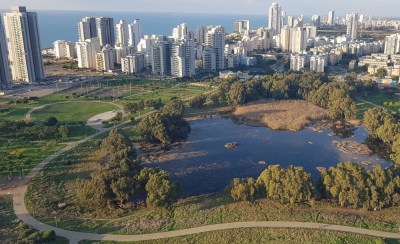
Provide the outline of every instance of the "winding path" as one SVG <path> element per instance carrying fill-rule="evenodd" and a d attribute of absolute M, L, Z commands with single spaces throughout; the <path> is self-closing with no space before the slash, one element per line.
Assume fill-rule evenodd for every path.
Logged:
<path fill-rule="evenodd" d="M 293 222 L 271 221 L 249 222 L 239 222 L 211 225 L 187 229 L 173 231 L 148 234 L 132 235 L 99 234 L 78 232 L 65 230 L 44 224 L 32 217 L 26 208 L 24 200 L 29 180 L 38 174 L 46 165 L 59 156 L 71 150 L 81 144 L 93 138 L 109 131 L 114 128 L 122 126 L 130 121 L 126 121 L 114 127 L 102 130 L 77 142 L 69 143 L 66 147 L 50 156 L 37 165 L 29 174 L 20 181 L 17 187 L 10 186 L 6 189 L 0 190 L 0 194 L 8 194 L 13 195 L 13 206 L 16 216 L 25 223 L 36 229 L 44 231 L 54 230 L 58 235 L 69 239 L 71 243 L 77 243 L 81 240 L 90 240 L 99 241 L 103 240 L 114 241 L 140 241 L 176 237 L 201 233 L 220 230 L 224 230 L 240 228 L 296 228 L 319 229 L 346 232 L 372 236 L 383 238 L 400 239 L 400 234 L 366 229 L 345 226 L 306 222 Z M 137 117 L 139 118 L 147 115 L 147 114 Z"/>

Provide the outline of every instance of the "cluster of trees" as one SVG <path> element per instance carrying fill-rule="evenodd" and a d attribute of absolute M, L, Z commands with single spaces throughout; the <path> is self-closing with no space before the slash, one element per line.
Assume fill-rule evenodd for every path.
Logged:
<path fill-rule="evenodd" d="M 376 145 L 377 148 L 385 150 L 385 148 L 388 148 L 389 153 L 392 152 L 391 159 L 396 163 L 400 164 L 400 125 L 390 111 L 386 109 L 382 108 L 373 108 L 368 110 L 364 115 L 364 125 L 366 129 L 369 133 L 371 137 L 369 141 L 371 145 Z"/>
<path fill-rule="evenodd" d="M 258 79 L 243 81 L 233 79 L 221 81 L 217 92 L 210 95 L 210 99 L 214 102 L 226 103 L 234 105 L 238 105 L 264 98 L 270 98 L 278 100 L 289 99 L 303 99 L 313 103 L 321 107 L 328 109 L 329 116 L 333 119 L 347 119 L 354 116 L 356 108 L 352 97 L 356 92 L 371 91 L 377 89 L 376 85 L 372 82 L 363 82 L 358 79 L 356 74 L 351 74 L 346 77 L 346 83 L 328 80 L 330 79 L 324 74 L 320 74 L 312 72 L 307 72 L 303 73 L 276 74 L 268 76 L 264 76 Z"/>
<path fill-rule="evenodd" d="M 147 142 L 154 143 L 160 143 L 164 145 L 168 145 L 172 143 L 177 141 L 186 139 L 189 134 L 191 130 L 189 123 L 184 119 L 184 115 L 185 107 L 182 101 L 177 99 L 174 99 L 159 111 L 151 114 L 142 119 L 138 125 L 138 129 L 142 136 Z"/>
<path fill-rule="evenodd" d="M 146 108 L 153 108 L 158 110 L 164 106 L 164 104 L 161 100 L 161 98 L 157 99 L 141 100 L 137 102 L 131 102 L 123 104 L 123 108 L 125 112 L 130 113 L 134 113 L 138 111 L 142 110 Z"/>
<path fill-rule="evenodd" d="M 351 162 L 347 162 L 345 163 L 341 163 L 336 167 L 332 167 L 328 170 L 323 170 L 321 173 L 321 177 L 323 185 L 322 189 L 320 191 L 321 197 L 334 200 L 342 206 L 357 208 L 362 208 L 370 210 L 400 205 L 400 175 L 398 170 L 390 168 L 384 169 L 377 167 L 368 172 L 364 167 L 363 167 Z"/>
<path fill-rule="evenodd" d="M 51 243 L 55 241 L 56 239 L 56 235 L 54 231 L 38 231 L 29 227 L 29 226 L 19 221 L 16 222 L 12 230 L 18 238 L 17 244 L 34 243 Z"/>
<path fill-rule="evenodd" d="M 177 194 L 177 185 L 171 182 L 167 172 L 160 170 L 141 167 L 140 162 L 137 158 L 135 148 L 132 147 L 132 143 L 129 138 L 118 130 L 112 130 L 107 138 L 101 142 L 99 150 L 99 167 L 91 175 L 89 179 L 77 180 L 76 195 L 77 199 L 80 205 L 90 209 L 103 208 L 107 206 L 114 207 L 119 204 L 120 206 L 131 197 L 135 196 L 139 197 L 147 194 L 147 205 L 153 207 L 162 207 L 167 206 L 173 202 Z"/>
<path fill-rule="evenodd" d="M 192 108 L 200 108 L 204 107 L 205 104 L 207 100 L 207 97 L 204 95 L 199 95 L 201 96 L 197 96 L 193 98 L 189 101 L 189 106 Z"/>
<path fill-rule="evenodd" d="M 13 137 L 17 138 L 21 140 L 25 139 L 30 140 L 57 139 L 61 138 L 63 140 L 67 138 L 69 134 L 70 128 L 76 126 L 72 124 L 60 124 L 56 117 L 48 117 L 44 122 L 22 121 L 18 121 L 0 120 L 0 134 L 6 137 Z"/>
<path fill-rule="evenodd" d="M 234 179 L 228 189 L 231 196 L 235 201 L 251 201 L 258 197 L 266 197 L 267 199 L 276 200 L 282 203 L 287 203 L 292 204 L 310 201 L 313 194 L 313 185 L 310 174 L 304 171 L 305 168 L 290 166 L 286 169 L 278 165 L 271 165 L 261 173 L 256 181 L 252 178 Z"/>
<path fill-rule="evenodd" d="M 304 171 L 304 168 L 291 166 L 285 169 L 278 165 L 274 165 L 270 166 L 260 174 L 256 181 L 252 178 L 240 179 L 234 179 L 231 184 L 227 189 L 233 200 L 238 201 L 251 201 L 257 198 L 263 197 L 283 203 L 291 204 L 300 203 L 311 203 L 316 199 L 323 199 L 332 201 L 344 207 L 363 208 L 368 210 L 377 209 L 394 206 L 400 206 L 400 169 L 395 167 L 384 169 L 377 167 L 370 171 L 368 171 L 363 167 L 351 162 L 346 162 L 322 171 L 320 180 L 316 183 L 313 182 L 310 174 Z"/>

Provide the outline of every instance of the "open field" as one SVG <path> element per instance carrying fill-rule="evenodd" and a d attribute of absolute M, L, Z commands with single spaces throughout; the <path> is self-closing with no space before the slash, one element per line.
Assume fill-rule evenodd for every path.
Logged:
<path fill-rule="evenodd" d="M 55 116 L 59 121 L 64 122 L 86 122 L 87 120 L 95 115 L 105 112 L 119 109 L 117 106 L 111 103 L 89 102 L 73 102 L 69 103 L 58 103 L 49 105 L 39 110 L 35 110 L 32 114 L 33 119 L 39 121 L 43 121 L 47 118 L 51 116 Z"/>
<path fill-rule="evenodd" d="M 152 243 L 156 244 L 173 243 L 211 243 L 228 244 L 235 243 L 239 244 L 248 243 L 302 243 L 306 244 L 317 243 L 355 243 L 371 244 L 386 243 L 382 239 L 353 234 L 342 233 L 323 230 L 292 229 L 272 228 L 274 229 L 258 228 L 251 228 L 247 229 L 236 229 L 203 233 L 181 237 L 149 241 L 142 241 L 137 243 L 145 244 Z M 109 242 L 105 241 L 100 243 L 108 244 L 127 243 L 129 242 Z M 80 244 L 98 243 L 99 242 L 81 241 Z"/>
<path fill-rule="evenodd" d="M 391 111 L 395 112 L 399 112 L 400 110 L 400 97 L 396 96 L 397 95 L 386 93 L 381 93 L 383 92 L 376 94 L 369 94 L 371 95 L 356 98 L 357 108 L 357 116 L 358 118 L 362 118 L 365 112 L 369 109 L 374 107 L 379 106 L 383 107 Z M 366 101 L 361 101 L 364 100 Z"/>
<path fill-rule="evenodd" d="M 249 105 L 239 106 L 234 110 L 233 115 L 239 118 L 264 124 L 270 128 L 276 130 L 286 130 L 297 131 L 302 129 L 311 122 L 325 118 L 326 114 L 325 110 L 305 101 L 297 100 L 266 102 L 250 104 Z"/>
<path fill-rule="evenodd" d="M 0 144 L 0 158 L 4 160 L 0 160 L 0 175 L 7 175 L 18 176 L 21 174 L 25 175 L 26 174 L 39 163 L 48 156 L 61 149 L 65 146 L 65 145 L 42 142 L 19 142 L 15 141 L 5 144 L 3 140 Z"/>

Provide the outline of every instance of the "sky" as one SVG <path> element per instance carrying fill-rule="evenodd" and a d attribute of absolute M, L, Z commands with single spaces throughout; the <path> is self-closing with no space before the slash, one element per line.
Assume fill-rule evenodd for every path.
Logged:
<path fill-rule="evenodd" d="M 267 0 L 65 0 L 1 0 L 0 9 L 8 9 L 14 5 L 21 5 L 25 6 L 30 10 L 69 10 L 92 11 L 113 11 L 136 12 L 160 12 L 183 13 L 203 13 L 236 14 L 249 14 L 256 15 L 267 14 L 269 5 L 275 1 Z M 313 14 L 324 15 L 330 10 L 334 10 L 338 15 L 342 16 L 346 13 L 355 11 L 362 14 L 386 17 L 400 17 L 400 0 L 277 0 L 281 5 L 288 15 L 298 15 L 303 14 L 308 16 Z"/>

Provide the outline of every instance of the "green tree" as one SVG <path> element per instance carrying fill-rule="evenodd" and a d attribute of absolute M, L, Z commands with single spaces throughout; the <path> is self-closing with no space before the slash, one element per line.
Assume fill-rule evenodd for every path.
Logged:
<path fill-rule="evenodd" d="M 392 144 L 394 141 L 396 137 L 396 136 L 400 134 L 400 124 L 397 123 L 390 120 L 386 120 L 384 124 L 377 129 L 376 133 L 379 138 L 383 141 L 389 144 Z"/>
<path fill-rule="evenodd" d="M 58 119 L 56 117 L 52 116 L 50 117 L 49 117 L 45 120 L 44 125 L 49 126 L 54 126 L 58 124 Z"/>
<path fill-rule="evenodd" d="M 64 141 L 68 136 L 69 134 L 69 129 L 67 125 L 61 125 L 59 128 L 59 134 L 61 135 L 62 141 L 63 143 Z"/>
<path fill-rule="evenodd" d="M 171 205 L 175 199 L 177 195 L 178 190 L 177 185 L 171 182 L 168 175 L 169 174 L 165 171 L 162 170 L 154 174 L 151 174 L 149 179 L 145 187 L 147 193 L 147 197 L 146 202 L 148 206 L 153 207 L 167 207 Z"/>
<path fill-rule="evenodd" d="M 376 75 L 380 78 L 385 78 L 387 75 L 387 70 L 384 68 L 380 68 L 376 71 Z"/>
<path fill-rule="evenodd" d="M 351 119 L 355 117 L 356 113 L 356 105 L 352 99 L 348 96 L 344 97 L 339 97 L 335 99 L 330 100 L 328 106 L 328 115 L 331 119 L 342 120 Z"/>
<path fill-rule="evenodd" d="M 126 177 L 122 177 L 118 179 L 112 181 L 111 186 L 110 186 L 113 192 L 116 196 L 116 198 L 121 204 L 126 200 L 127 200 L 131 193 L 132 195 L 133 191 L 133 183 L 134 183 L 131 178 Z"/>
<path fill-rule="evenodd" d="M 381 108 L 371 108 L 366 111 L 364 115 L 364 125 L 367 130 L 371 136 L 376 137 L 377 137 L 377 132 L 378 128 L 382 126 L 387 121 L 393 121 L 394 119 L 392 115 L 387 109 Z"/>
<path fill-rule="evenodd" d="M 257 188 L 256 181 L 252 178 L 242 178 L 244 179 L 235 178 L 232 182 L 230 186 L 228 188 L 230 195 L 234 201 L 252 201 L 255 199 L 257 192 Z"/>

